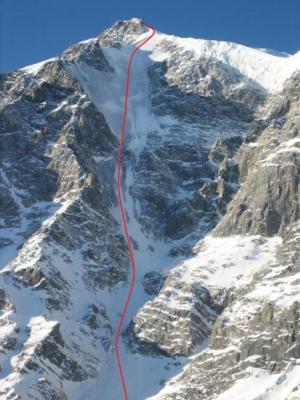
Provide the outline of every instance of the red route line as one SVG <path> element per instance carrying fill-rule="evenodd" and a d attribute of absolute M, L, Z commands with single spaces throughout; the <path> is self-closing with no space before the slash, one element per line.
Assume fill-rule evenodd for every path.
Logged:
<path fill-rule="evenodd" d="M 119 207 L 121 212 L 122 222 L 124 232 L 129 253 L 132 270 L 132 274 L 131 278 L 129 291 L 122 311 L 121 317 L 119 322 L 115 339 L 116 356 L 118 368 L 123 390 L 125 400 L 128 400 L 128 395 L 127 388 L 119 353 L 119 340 L 124 320 L 132 294 L 134 289 L 136 273 L 136 268 L 133 249 L 131 243 L 127 223 L 126 216 L 123 204 L 121 189 L 121 168 L 125 138 L 128 109 L 128 98 L 129 94 L 131 70 L 134 57 L 141 47 L 145 45 L 156 33 L 155 29 L 144 22 L 143 23 L 148 29 L 152 31 L 151 35 L 138 45 L 132 52 L 129 59 L 127 67 L 127 71 L 125 91 L 125 95 L 123 116 L 121 134 L 121 140 L 119 146 L 117 165 L 117 191 Z"/>

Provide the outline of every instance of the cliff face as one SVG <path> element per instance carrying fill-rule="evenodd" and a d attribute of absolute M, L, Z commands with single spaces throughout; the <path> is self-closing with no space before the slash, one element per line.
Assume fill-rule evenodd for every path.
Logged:
<path fill-rule="evenodd" d="M 130 399 L 247 399 L 300 399 L 299 276 L 299 218 L 300 92 L 299 55 L 284 57 L 230 43 L 178 38 L 158 33 L 136 56 L 129 100 L 129 114 L 122 180 L 124 201 L 138 269 L 136 285 L 122 337 L 121 350 Z M 129 261 L 116 200 L 115 168 L 120 131 L 126 68 L 129 54 L 147 32 L 140 19 L 118 22 L 98 37 L 73 46 L 54 59 L 0 76 L 0 179 L 1 263 L 0 286 L 1 399 L 96 399 L 109 400 L 122 397 L 113 346 L 116 328 L 128 287 Z"/>

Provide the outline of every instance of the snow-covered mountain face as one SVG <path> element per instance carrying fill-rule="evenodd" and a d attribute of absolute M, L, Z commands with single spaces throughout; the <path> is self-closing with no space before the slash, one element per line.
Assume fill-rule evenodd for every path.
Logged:
<path fill-rule="evenodd" d="M 300 53 L 287 56 L 230 43 L 182 38 L 157 33 L 136 55 L 132 73 L 127 134 L 122 179 L 124 202 L 137 265 L 136 286 L 125 321 L 120 348 L 130 400 L 233 400 L 300 400 L 300 336 L 299 332 L 300 270 L 299 182 L 300 152 Z M 0 294 L 0 399 L 102 400 L 123 399 L 115 357 L 114 339 L 130 278 L 129 260 L 116 199 L 115 171 L 122 116 L 126 68 L 130 52 L 150 33 L 139 19 L 117 23 L 98 37 L 72 46 L 59 57 L 0 76 L 0 186 L 1 255 Z"/>

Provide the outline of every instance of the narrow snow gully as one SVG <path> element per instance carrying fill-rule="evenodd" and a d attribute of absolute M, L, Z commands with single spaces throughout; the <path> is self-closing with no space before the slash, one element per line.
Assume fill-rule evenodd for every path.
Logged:
<path fill-rule="evenodd" d="M 121 134 L 121 138 L 119 146 L 117 165 L 117 188 L 118 202 L 121 214 L 123 228 L 129 253 L 132 271 L 129 290 L 121 315 L 116 334 L 115 341 L 116 357 L 125 400 L 128 400 L 128 395 L 127 386 L 121 362 L 119 350 L 119 340 L 125 316 L 133 293 L 135 282 L 136 268 L 134 254 L 129 234 L 125 211 L 123 204 L 121 188 L 121 170 L 124 146 L 125 140 L 128 109 L 128 101 L 130 85 L 131 71 L 134 57 L 141 47 L 143 47 L 156 33 L 155 29 L 144 22 L 142 23 L 151 31 L 150 35 L 132 51 L 127 65 L 127 69 L 124 104 Z"/>

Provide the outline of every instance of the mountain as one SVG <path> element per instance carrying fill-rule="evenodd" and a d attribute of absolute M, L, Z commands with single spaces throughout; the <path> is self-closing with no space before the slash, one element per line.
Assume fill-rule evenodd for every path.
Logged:
<path fill-rule="evenodd" d="M 300 149 L 300 52 L 290 56 L 231 43 L 175 37 L 158 32 L 137 54 L 133 65 L 122 179 L 124 202 L 137 265 L 135 290 L 125 320 L 120 345 L 121 356 L 130 400 L 296 400 L 300 399 L 300 266 L 299 183 Z M 122 230 L 116 192 L 116 165 L 121 126 L 126 69 L 130 52 L 150 33 L 140 19 L 118 22 L 97 37 L 71 46 L 58 57 L 0 76 L 0 180 L 1 262 L 0 285 L 0 398 L 4 400 L 28 399 L 43 400 L 110 400 L 123 398 L 115 356 L 114 339 L 131 277 L 128 253 Z"/>

